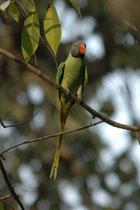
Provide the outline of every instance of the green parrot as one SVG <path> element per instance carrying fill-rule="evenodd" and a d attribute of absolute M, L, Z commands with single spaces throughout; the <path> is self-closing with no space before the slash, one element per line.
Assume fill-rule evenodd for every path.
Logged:
<path fill-rule="evenodd" d="M 78 99 L 77 99 L 80 104 L 81 99 L 81 95 L 88 80 L 87 66 L 84 65 L 84 58 L 86 50 L 86 44 L 84 43 L 75 43 L 72 47 L 72 48 L 65 62 L 63 62 L 59 65 L 56 77 L 56 82 L 61 85 L 69 91 L 67 92 L 76 95 Z M 70 109 L 75 102 L 70 99 L 65 95 L 59 91 L 59 97 L 61 106 L 60 115 L 59 131 L 62 132 L 64 131 L 64 128 L 67 117 Z M 50 176 L 51 179 L 52 177 L 56 180 L 58 165 L 59 161 L 60 151 L 62 140 L 62 136 L 61 134 L 58 138 L 56 151 L 51 171 Z"/>

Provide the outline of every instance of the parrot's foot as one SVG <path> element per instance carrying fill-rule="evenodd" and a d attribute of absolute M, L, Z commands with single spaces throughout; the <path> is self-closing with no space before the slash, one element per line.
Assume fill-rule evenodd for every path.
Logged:
<path fill-rule="evenodd" d="M 65 89 L 67 90 L 66 95 L 69 96 L 70 96 L 70 93 L 71 95 L 70 89 Z"/>
<path fill-rule="evenodd" d="M 50 178 L 52 178 L 56 179 L 57 175 L 57 171 L 58 167 L 56 166 L 52 166 L 51 173 L 50 174 Z"/>
<path fill-rule="evenodd" d="M 82 100 L 82 96 L 80 95 L 81 96 L 77 96 L 77 103 L 80 104 Z"/>

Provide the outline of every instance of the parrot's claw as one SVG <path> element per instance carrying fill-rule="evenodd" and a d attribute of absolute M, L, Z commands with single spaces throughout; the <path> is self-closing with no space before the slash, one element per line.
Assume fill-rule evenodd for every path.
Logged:
<path fill-rule="evenodd" d="M 70 89 L 67 89 L 66 95 L 69 96 L 70 96 L 71 92 L 70 93 Z"/>
<path fill-rule="evenodd" d="M 77 103 L 80 104 L 82 100 L 82 96 L 78 96 L 77 99 Z"/>

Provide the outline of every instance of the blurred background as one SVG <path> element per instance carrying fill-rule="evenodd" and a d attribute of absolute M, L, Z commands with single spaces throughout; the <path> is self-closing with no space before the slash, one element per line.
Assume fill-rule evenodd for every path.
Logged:
<path fill-rule="evenodd" d="M 140 147 L 134 135 L 130 132 L 112 127 L 104 123 L 94 127 L 75 133 L 64 136 L 59 167 L 58 176 L 56 180 L 49 179 L 49 175 L 55 151 L 57 138 L 50 139 L 46 141 L 22 146 L 9 152 L 4 155 L 6 159 L 4 163 L 10 179 L 16 191 L 20 196 L 27 210 L 116 210 L 140 210 Z M 68 1 L 58 0 L 53 1 L 59 16 L 62 27 L 62 38 L 61 45 L 58 52 L 58 63 L 65 60 L 71 48 L 72 43 L 78 40 L 86 41 L 87 47 L 85 62 L 88 66 L 89 77 L 89 81 L 83 95 L 83 100 L 96 110 L 104 114 L 115 121 L 131 125 L 140 125 L 140 48 L 139 44 L 140 30 L 140 3 L 135 0 L 119 0 L 114 2 L 113 0 L 78 0 L 81 9 L 82 17 L 80 18 L 76 11 Z M 6 125 L 21 122 L 31 117 L 35 112 L 40 111 L 35 118 L 27 124 L 17 127 L 4 129 L 0 125 L 0 149 L 1 151 L 26 139 L 31 139 L 58 132 L 59 116 L 59 108 L 58 91 L 20 65 L 7 59 L 7 58 L 0 56 L 0 117 Z M 7 14 L 0 13 L 0 47 L 22 58 L 20 40 L 24 18 L 21 12 L 19 24 L 17 23 L 9 16 L 7 19 Z M 42 71 L 55 80 L 56 68 L 53 59 L 41 40 L 36 54 L 37 58 L 37 67 Z M 67 121 L 65 130 L 78 128 L 96 120 L 91 115 L 78 105 L 74 105 Z M 43 37 L 43 20 L 48 3 L 46 0 L 36 0 L 38 13 L 40 18 L 41 29 Z M 13 209 L 20 209 L 12 198 L 4 202 L 5 210 Z M 9 193 L 6 185 L 0 173 L 0 197 Z M 31 59 L 31 63 L 34 64 L 34 59 Z"/>

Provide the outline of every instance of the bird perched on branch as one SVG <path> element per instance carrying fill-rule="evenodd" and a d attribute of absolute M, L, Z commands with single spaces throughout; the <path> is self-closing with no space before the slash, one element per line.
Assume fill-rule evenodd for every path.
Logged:
<path fill-rule="evenodd" d="M 63 62 L 59 65 L 56 77 L 56 82 L 61 85 L 69 91 L 67 92 L 77 96 L 77 100 L 79 104 L 81 100 L 81 95 L 84 89 L 86 84 L 88 81 L 88 77 L 87 68 L 84 64 L 84 58 L 86 51 L 86 44 L 84 43 L 75 43 L 72 47 L 72 48 L 65 62 Z M 59 91 L 59 98 L 61 106 L 60 115 L 60 119 L 59 128 L 60 132 L 63 132 L 64 130 L 65 123 L 70 109 L 75 102 Z M 62 140 L 62 136 L 61 134 L 58 138 L 56 151 L 51 171 L 50 176 L 51 179 L 52 177 L 56 180 L 58 165 L 59 161 L 60 151 Z"/>

